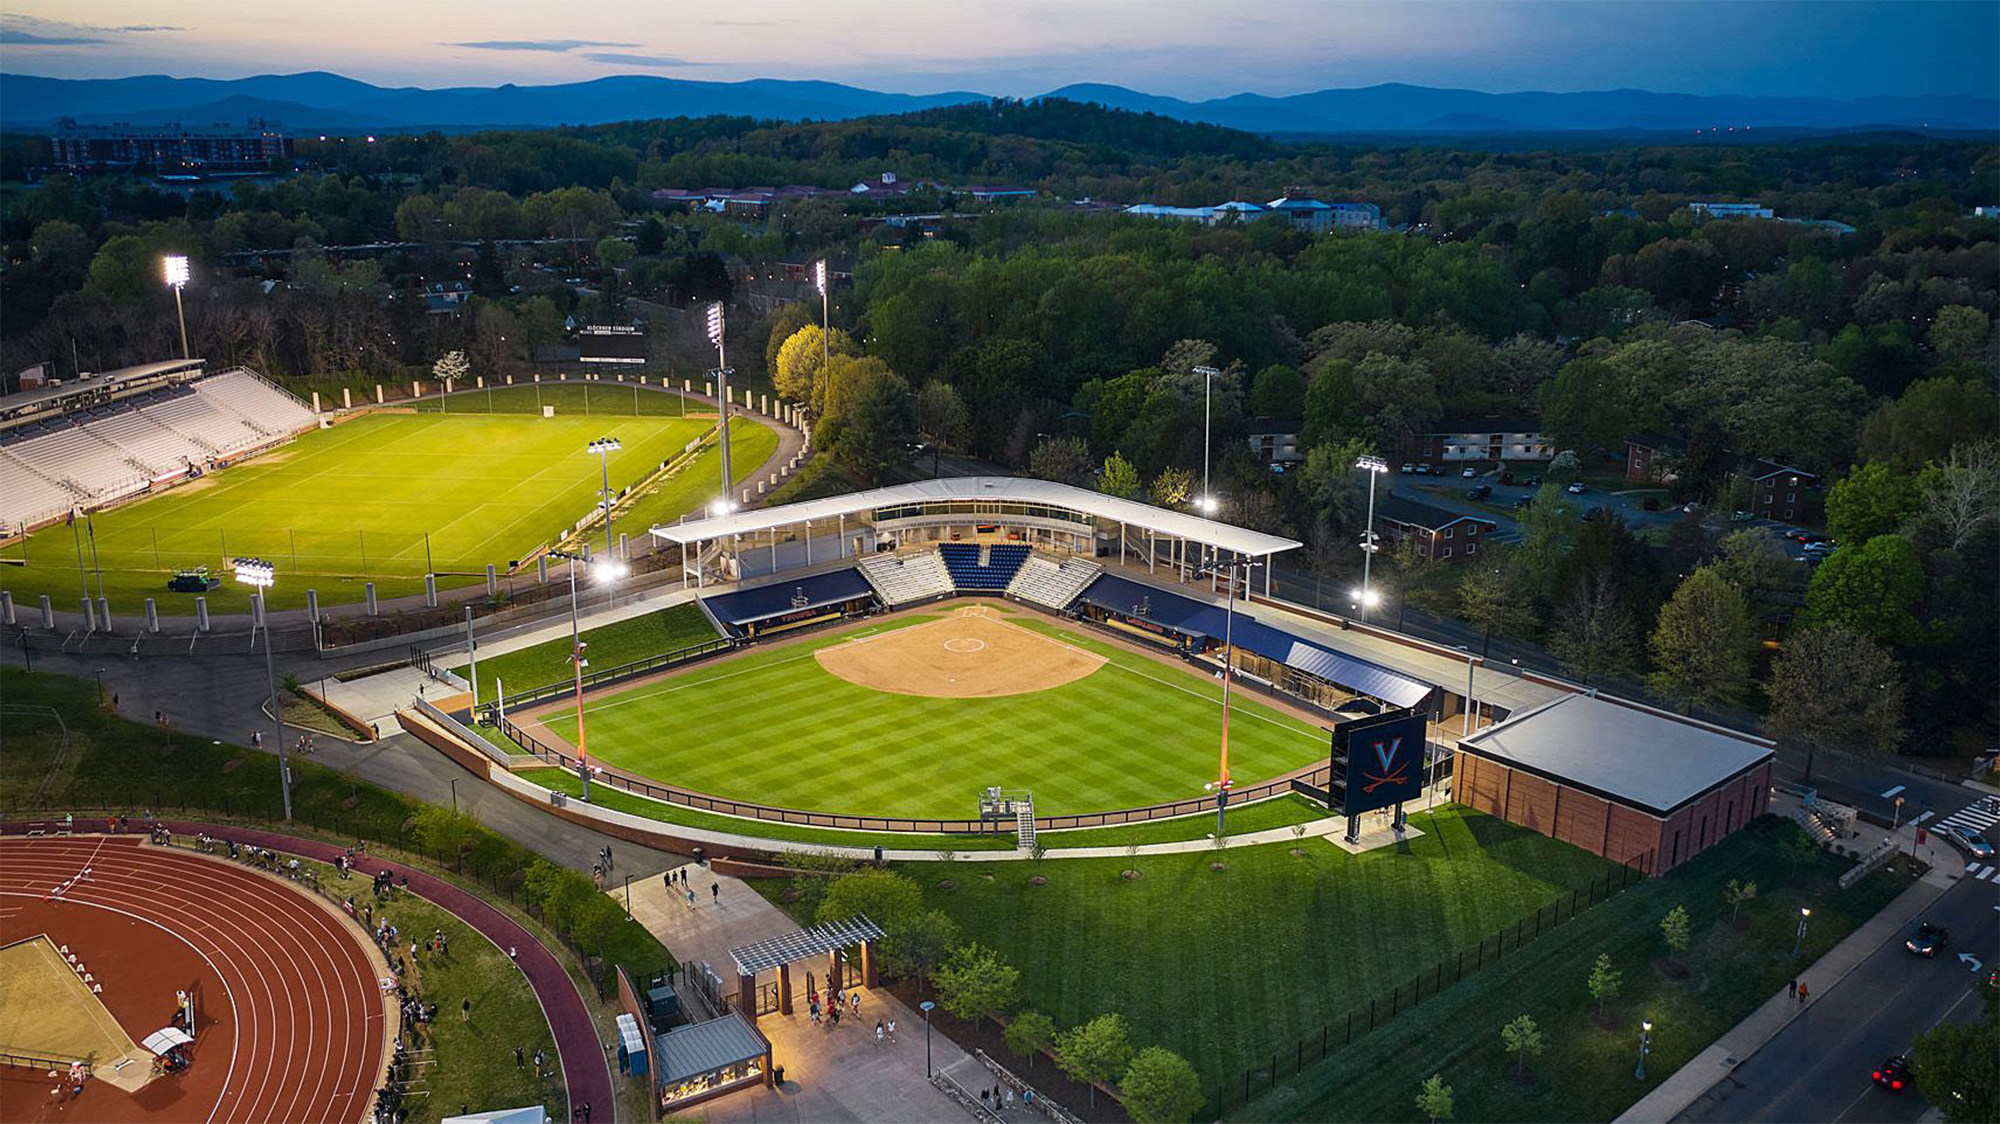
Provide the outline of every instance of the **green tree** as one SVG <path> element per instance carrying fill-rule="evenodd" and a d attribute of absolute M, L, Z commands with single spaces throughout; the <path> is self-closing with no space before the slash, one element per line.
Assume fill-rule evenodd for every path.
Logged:
<path fill-rule="evenodd" d="M 1921 627 L 1914 612 L 1923 595 L 1925 582 L 1921 561 L 1911 540 L 1901 535 L 1880 535 L 1860 545 L 1842 545 L 1817 568 L 1808 585 L 1800 621 L 1805 624 L 1841 624 L 1892 649 L 1901 649 L 1918 641 Z"/>
<path fill-rule="evenodd" d="M 1990 319 L 1984 311 L 1961 305 L 1950 305 L 1938 309 L 1929 332 L 1929 342 L 1940 358 L 1948 362 L 1977 362 L 1984 355 L 1990 332 Z"/>
<path fill-rule="evenodd" d="M 1553 379 L 1543 384 L 1539 391 L 1544 430 L 1566 448 L 1601 446 L 1609 448 L 1620 447 L 1632 428 L 1624 399 L 1624 384 L 1618 371 L 1603 360 L 1579 358 L 1565 365 Z"/>
<path fill-rule="evenodd" d="M 1482 630 L 1482 657 L 1490 654 L 1490 641 L 1495 632 L 1515 632 L 1526 628 L 1531 619 L 1526 595 L 1521 591 L 1504 553 L 1490 546 L 1476 563 L 1466 563 L 1469 571 L 1459 587 L 1459 614 L 1469 623 Z"/>
<path fill-rule="evenodd" d="M 885 370 L 868 373 L 855 389 L 853 398 L 840 412 L 829 415 L 822 423 L 823 442 L 829 453 L 866 482 L 883 483 L 890 469 L 908 462 L 916 436 L 914 410 L 907 384 L 900 376 Z"/>
<path fill-rule="evenodd" d="M 1660 611 L 1650 644 L 1656 670 L 1649 679 L 1657 690 L 1691 712 L 1694 707 L 1724 705 L 1739 699 L 1748 687 L 1754 637 L 1741 594 L 1711 566 L 1703 566 L 1684 580 Z"/>
<path fill-rule="evenodd" d="M 1296 369 L 1289 366 L 1273 364 L 1260 370 L 1252 381 L 1250 395 L 1250 411 L 1253 416 L 1275 418 L 1290 418 L 1299 416 L 1304 404 L 1306 384 Z"/>
<path fill-rule="evenodd" d="M 1098 1083 L 1114 1081 L 1125 1072 L 1134 1054 L 1127 1022 L 1122 1015 L 1111 1013 L 1098 1016 L 1058 1037 L 1056 1053 L 1058 1064 L 1065 1074 L 1091 1087 L 1090 1101 L 1094 1105 L 1095 1088 Z"/>
<path fill-rule="evenodd" d="M 1789 877 L 1793 882 L 1797 881 L 1799 866 L 1803 863 L 1816 860 L 1820 853 L 1820 845 L 1811 838 L 1801 826 L 1787 822 L 1781 826 L 1780 851 L 1790 864 Z"/>
<path fill-rule="evenodd" d="M 1622 973 L 1613 968 L 1609 953 L 1600 953 L 1594 963 L 1586 982 L 1588 994 L 1597 1005 L 1597 1010 L 1600 1017 L 1605 1014 L 1607 1002 L 1618 995 L 1622 987 Z"/>
<path fill-rule="evenodd" d="M 940 1004 L 948 1012 L 963 1019 L 975 1020 L 991 1013 L 1004 1013 L 1018 1000 L 1019 970 L 1007 964 L 992 949 L 970 941 L 954 948 L 936 972 L 935 982 Z"/>
<path fill-rule="evenodd" d="M 955 388 L 941 380 L 934 379 L 924 384 L 915 401 L 915 412 L 918 431 L 930 445 L 933 456 L 933 476 L 937 476 L 939 460 L 945 447 L 961 447 L 970 437 L 970 416 L 964 402 Z"/>
<path fill-rule="evenodd" d="M 793 332 L 779 347 L 773 369 L 773 385 L 779 396 L 790 402 L 805 404 L 817 414 L 829 412 L 828 370 L 823 361 L 829 340 L 834 358 L 858 356 L 858 350 L 852 338 L 841 329 L 834 329 L 830 337 L 824 336 L 818 326 L 810 324 Z"/>
<path fill-rule="evenodd" d="M 1757 884 L 1753 881 L 1740 881 L 1731 878 L 1725 885 L 1723 892 L 1724 901 L 1731 909 L 1730 917 L 1732 924 L 1736 921 L 1744 904 L 1756 898 L 1758 891 Z"/>
<path fill-rule="evenodd" d="M 1187 1124 L 1206 1100 L 1195 1068 L 1182 1056 L 1160 1046 L 1149 1046 L 1137 1052 L 1126 1068 L 1119 1085 L 1125 1109 L 1135 1124 Z"/>
<path fill-rule="evenodd" d="M 1007 1025 L 1003 1032 L 1003 1039 L 1008 1049 L 1018 1056 L 1026 1057 L 1031 1068 L 1040 1053 L 1051 1047 L 1055 1039 L 1056 1030 L 1053 1020 L 1044 1013 L 1030 1010 L 1019 1013 Z"/>
<path fill-rule="evenodd" d="M 1837 622 L 1808 627 L 1792 636 L 1774 661 L 1767 689 L 1772 704 L 1765 724 L 1773 737 L 1805 747 L 1807 754 L 1804 780 L 1810 784 L 1817 755 L 1821 750 L 1862 758 L 1891 754 L 1905 735 L 1903 680 L 1891 655 L 1869 637 Z"/>
<path fill-rule="evenodd" d="M 1944 460 L 1952 450 L 1993 434 L 2000 415 L 2000 404 L 1992 390 L 1978 382 L 1937 376 L 1912 383 L 1897 400 L 1881 404 L 1862 423 L 1859 451 L 1864 461 L 1883 463 L 1912 474 L 1927 464 Z"/>
<path fill-rule="evenodd" d="M 1309 448 L 1331 441 L 1343 440 L 1351 435 L 1357 399 L 1352 361 L 1337 359 L 1322 363 L 1314 372 L 1305 390 L 1301 442 Z"/>
<path fill-rule="evenodd" d="M 1424 1081 L 1415 1099 L 1415 1106 L 1419 1114 L 1426 1117 L 1434 1124 L 1452 1119 L 1455 1112 L 1452 1087 L 1443 1082 L 1440 1074 L 1433 1074 Z"/>
<path fill-rule="evenodd" d="M 1684 906 L 1677 905 L 1663 917 L 1660 926 L 1663 939 L 1667 946 L 1671 955 L 1677 957 L 1689 947 L 1691 938 L 1690 919 Z"/>
<path fill-rule="evenodd" d="M 449 807 L 425 804 L 416 813 L 415 833 L 424 851 L 442 860 L 448 856 L 455 870 L 460 869 L 464 852 L 477 838 L 479 825 L 472 817 Z"/>
<path fill-rule="evenodd" d="M 1919 510 L 1919 495 L 1916 480 L 1887 463 L 1872 463 L 1859 468 L 1829 489 L 1825 504 L 1828 531 L 1840 544 L 1857 545 L 1875 537 L 1900 532 Z"/>
<path fill-rule="evenodd" d="M 938 910 L 925 910 L 900 918 L 893 927 L 886 926 L 880 949 L 884 966 L 893 977 L 914 980 L 920 993 L 924 990 L 926 981 L 942 962 L 958 938 L 958 928 L 948 915 Z"/>
<path fill-rule="evenodd" d="M 1532 1056 L 1539 1056 L 1545 1049 L 1544 1039 L 1535 1020 L 1528 1014 L 1524 1013 L 1502 1027 L 1501 1034 L 1505 1048 L 1515 1056 L 1515 1074 L 1524 1078 L 1527 1074 L 1527 1059 Z"/>
<path fill-rule="evenodd" d="M 1911 1056 L 1919 1089 L 1948 1124 L 1983 1124 L 2000 1118 L 2000 992 L 1990 978 L 1975 980 L 1974 987 L 1985 1007 L 1978 1022 L 1962 1023 L 1944 1020 L 1916 1036 Z"/>
<path fill-rule="evenodd" d="M 1119 498 L 1130 498 L 1137 494 L 1140 486 L 1139 474 L 1134 466 L 1119 453 L 1113 452 L 1104 462 L 1096 477 L 1096 491 Z"/>
<path fill-rule="evenodd" d="M 816 912 L 819 923 L 833 922 L 859 915 L 866 916 L 885 930 L 922 911 L 922 893 L 916 883 L 901 875 L 881 868 L 865 867 L 837 877 L 828 888 Z"/>
<path fill-rule="evenodd" d="M 618 269 L 630 264 L 638 256 L 638 251 L 632 244 L 617 237 L 608 237 L 596 242 L 593 253 L 600 266 L 609 269 Z"/>
<path fill-rule="evenodd" d="M 1178 468 L 1166 468 L 1155 478 L 1149 490 L 1152 502 L 1158 506 L 1170 508 L 1181 508 L 1190 502 L 1193 494 L 1194 482 L 1190 470 Z"/>
<path fill-rule="evenodd" d="M 563 316 L 549 297 L 539 295 L 524 301 L 517 316 L 526 351 L 531 362 L 538 362 L 545 350 L 561 341 L 564 325 Z"/>
<path fill-rule="evenodd" d="M 1547 647 L 1569 674 L 1586 682 L 1630 674 L 1635 665 L 1640 643 L 1639 627 L 1623 601 L 1614 579 L 1609 574 L 1593 574 L 1586 578 L 1554 611 Z"/>
<path fill-rule="evenodd" d="M 1086 445 L 1079 437 L 1045 437 L 1030 453 L 1028 469 L 1031 476 L 1074 485 L 1086 484 L 1092 475 L 1092 467 Z"/>

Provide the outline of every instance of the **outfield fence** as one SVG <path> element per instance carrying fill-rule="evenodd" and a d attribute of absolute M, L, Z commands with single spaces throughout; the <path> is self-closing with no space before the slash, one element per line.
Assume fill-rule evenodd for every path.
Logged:
<path fill-rule="evenodd" d="M 1449 953 L 1413 975 L 1407 993 L 1398 983 L 1389 997 L 1371 996 L 1367 1001 L 1292 1043 L 1289 1048 L 1274 1049 L 1267 1065 L 1246 1067 L 1238 1082 L 1219 1082 L 1199 1118 L 1216 1119 L 1279 1087 L 1284 1080 L 1298 1076 L 1383 1025 L 1466 978 L 1591 909 L 1611 899 L 1646 876 L 1652 868 L 1654 852 L 1648 852 L 1538 907 L 1534 913 L 1480 940 L 1474 948 Z"/>

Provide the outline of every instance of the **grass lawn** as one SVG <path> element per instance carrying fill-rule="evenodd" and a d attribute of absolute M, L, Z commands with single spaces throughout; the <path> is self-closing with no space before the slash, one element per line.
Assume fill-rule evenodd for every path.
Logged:
<path fill-rule="evenodd" d="M 420 592 L 426 569 L 472 577 L 490 563 L 503 566 L 559 535 L 596 502 L 600 466 L 584 444 L 608 432 L 625 444 L 609 463 L 613 487 L 629 486 L 680 452 L 708 423 L 674 417 L 377 414 L 306 434 L 291 444 L 154 497 L 93 516 L 96 557 L 113 610 L 132 616 L 151 595 L 165 614 L 192 614 L 195 595 L 165 590 L 174 569 L 204 565 L 225 584 L 207 595 L 211 612 L 245 612 L 249 599 L 224 570 L 231 556 L 256 555 L 275 561 L 280 578 L 271 595 L 274 608 L 302 607 L 308 587 L 318 589 L 323 605 L 359 600 L 370 577 L 383 598 Z M 0 569 L 0 581 L 26 606 L 46 592 L 59 607 L 78 599 L 78 553 L 90 558 L 91 542 L 55 525 L 8 549 L 27 564 Z M 627 525 L 637 529 L 705 503 L 716 492 L 719 457 L 710 448 L 637 506 Z M 776 445 L 773 432 L 747 418 L 732 465 L 746 479 Z"/>
<path fill-rule="evenodd" d="M 1274 844 L 1224 852 L 1225 871 L 1212 871 L 1213 852 L 1006 864 L 909 864 L 902 868 L 925 887 L 926 904 L 951 914 L 966 937 L 990 945 L 1021 972 L 1024 1007 L 1046 1011 L 1064 1028 L 1109 1011 L 1128 1017 L 1138 1045 L 1162 1044 L 1194 1062 L 1209 1090 L 1324 1025 L 1449 953 L 1467 947 L 1613 868 L 1597 856 L 1483 815 L 1454 807 L 1412 818 L 1424 834 L 1399 847 L 1354 856 L 1323 840 Z M 1128 867 L 1144 874 L 1134 882 L 1120 876 Z M 763 888 L 777 895 L 785 887 L 775 879 Z M 1038 873 L 1049 882 L 1036 887 L 1027 880 Z"/>
<path fill-rule="evenodd" d="M 410 1119 L 421 1124 L 457 1114 L 460 1105 L 481 1106 L 543 1104 L 555 1120 L 567 1116 L 567 1099 L 557 1052 L 546 1018 L 526 978 L 501 950 L 448 912 L 413 894 L 399 894 L 391 904 L 377 912 L 421 944 L 424 937 L 442 928 L 450 951 L 440 958 L 421 951 L 407 979 L 422 999 L 439 1007 L 436 1020 L 425 1027 L 425 1040 L 434 1050 L 435 1063 L 420 1072 L 430 1095 L 409 1099 Z M 316 863 L 322 886 L 335 895 L 354 894 L 358 903 L 367 899 L 367 880 L 358 876 L 343 884 L 330 866 Z M 535 1080 L 532 1057 L 541 1048 L 547 1062 L 542 1080 Z M 472 1001 L 471 1022 L 460 1022 L 459 1011 L 463 999 Z M 518 1045 L 530 1060 L 526 1067 L 516 1068 L 513 1051 Z"/>
<path fill-rule="evenodd" d="M 969 817 L 979 791 L 990 784 L 1034 789 L 1037 813 L 1046 815 L 1136 806 L 1199 794 L 1214 775 L 1220 684 L 1029 615 L 1015 612 L 1009 619 L 1107 657 L 1109 663 L 1081 679 L 1048 690 L 993 698 L 937 698 L 877 692 L 824 672 L 811 653 L 855 635 L 936 619 L 923 614 L 831 633 L 709 664 L 669 678 L 585 702 L 593 754 L 606 763 L 704 792 L 800 809 L 942 818 Z M 1232 702 L 1232 769 L 1247 781 L 1269 778 L 1327 757 L 1329 735 L 1321 728 L 1239 695 Z M 551 730 L 574 729 L 574 708 L 548 717 Z"/>
<path fill-rule="evenodd" d="M 692 603 L 686 603 L 581 632 L 581 637 L 588 646 L 589 671 L 604 670 L 716 638 L 716 633 L 699 607 Z M 511 692 L 520 693 L 571 678 L 570 641 L 567 636 L 479 661 L 480 698 L 493 700 L 496 681 L 507 685 Z M 463 674 L 469 665 L 462 661 L 451 668 Z"/>
<path fill-rule="evenodd" d="M 1770 997 L 1800 971 L 1790 955 L 1800 905 L 1813 909 L 1805 960 L 1816 959 L 1909 885 L 1907 875 L 1885 870 L 1843 892 L 1836 879 L 1851 863 L 1827 855 L 1803 866 L 1796 881 L 1775 840 L 1790 824 L 1767 818 L 1668 874 L 1639 884 L 1405 1014 L 1348 1048 L 1292 1077 L 1290 1058 L 1281 1061 L 1284 1083 L 1245 1108 L 1231 1096 L 1231 1120 L 1419 1120 L 1412 1100 L 1425 1077 L 1437 1072 L 1454 1088 L 1457 1119 L 1484 1121 L 1602 1121 L 1612 1119 Z M 1501 1025 L 1524 1012 L 1537 1020 L 1548 1050 L 1531 1064 L 1534 1080 L 1519 1084 L 1498 1034 Z M 1623 976 L 1623 991 L 1608 1006 L 1617 1022 L 1607 1031 L 1593 1025 L 1585 982 L 1597 954 L 1608 953 Z M 1687 979 L 1670 979 L 1655 964 L 1665 953 L 1658 922 L 1677 904 L 1691 914 L 1693 942 L 1681 959 L 1691 971 Z M 1760 896 L 1744 906 L 1742 932 L 1728 924 L 1721 888 L 1730 878 L 1757 882 Z M 1656 1023 L 1645 1083 L 1633 1078 L 1641 1019 Z"/>
<path fill-rule="evenodd" d="M 663 392 L 655 385 L 581 380 L 558 381 L 552 374 L 545 382 L 460 391 L 450 395 L 425 399 L 412 404 L 418 412 L 464 414 L 514 414 L 541 417 L 543 406 L 554 406 L 557 418 L 575 415 L 618 417 L 702 417 L 712 424 L 716 411 L 713 405 L 683 398 L 678 392 Z"/>

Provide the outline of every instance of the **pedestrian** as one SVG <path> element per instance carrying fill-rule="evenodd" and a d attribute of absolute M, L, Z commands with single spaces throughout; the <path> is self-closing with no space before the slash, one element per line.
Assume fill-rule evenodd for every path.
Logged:
<path fill-rule="evenodd" d="M 850 994 L 849 1001 L 850 1013 L 858 1018 L 860 997 L 858 989 Z"/>
<path fill-rule="evenodd" d="M 1797 998 L 1799 987 L 1799 981 L 1795 978 L 1788 983 L 1788 990 L 1789 996 L 1795 999 Z"/>
<path fill-rule="evenodd" d="M 687 901 L 690 909 L 694 908 L 696 904 L 696 899 L 694 891 L 691 888 L 687 890 Z"/>
<path fill-rule="evenodd" d="M 511 961 L 518 964 L 518 950 L 516 946 L 510 945 L 508 949 L 508 954 Z"/>
<path fill-rule="evenodd" d="M 875 1029 L 875 1036 L 877 1047 L 883 1046 L 886 1036 L 886 1027 L 882 1020 L 878 1019 Z"/>
<path fill-rule="evenodd" d="M 711 883 L 712 899 L 719 904 L 719 883 L 713 882 Z"/>
<path fill-rule="evenodd" d="M 1005 1089 L 1005 1106 L 1007 1110 L 1011 1111 L 1014 1104 L 1014 1094 L 1012 1088 Z"/>
<path fill-rule="evenodd" d="M 989 1100 L 990 1095 L 989 1091 L 982 1087 L 979 1094 L 982 1103 L 982 1107 L 986 1107 Z"/>
<path fill-rule="evenodd" d="M 1798 1001 L 1803 1004 L 1808 1001 L 1809 991 L 1808 986 L 1804 981 L 1800 981 L 1798 985 L 1797 994 Z"/>
<path fill-rule="evenodd" d="M 663 885 L 670 890 L 674 884 L 674 875 L 672 871 L 668 871 L 663 877 Z"/>
<path fill-rule="evenodd" d="M 590 1124 L 591 1116 L 591 1106 L 588 1102 L 584 1102 L 582 1106 L 582 1116 L 584 1124 Z"/>
<path fill-rule="evenodd" d="M 892 1016 L 887 1023 L 887 1031 L 888 1041 L 893 1045 L 896 1038 L 897 1021 Z"/>
<path fill-rule="evenodd" d="M 535 1077 L 539 1080 L 542 1076 L 542 1072 L 546 1062 L 545 1054 L 543 1050 L 538 1047 L 533 1056 L 533 1061 L 535 1073 Z"/>
<path fill-rule="evenodd" d="M 471 1005 L 469 997 L 462 1000 L 461 1011 L 462 1022 L 469 1023 L 469 1017 Z"/>
<path fill-rule="evenodd" d="M 517 1046 L 515 1051 L 517 1068 L 525 1068 L 525 1053 L 524 1048 Z"/>
<path fill-rule="evenodd" d="M 1032 1108 L 1034 1101 L 1034 1092 L 1032 1088 L 1024 1088 L 1022 1096 L 1023 1104 L 1025 1108 Z"/>

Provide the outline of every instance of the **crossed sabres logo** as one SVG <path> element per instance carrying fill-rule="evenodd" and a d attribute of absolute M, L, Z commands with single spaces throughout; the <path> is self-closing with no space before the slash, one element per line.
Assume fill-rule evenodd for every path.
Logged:
<path fill-rule="evenodd" d="M 1403 739 L 1399 736 L 1385 741 L 1372 742 L 1372 749 L 1382 771 L 1381 775 L 1367 773 L 1364 766 L 1363 778 L 1370 783 L 1363 785 L 1363 792 L 1371 793 L 1384 785 L 1401 785 L 1407 783 L 1407 762 L 1397 764 Z"/>

